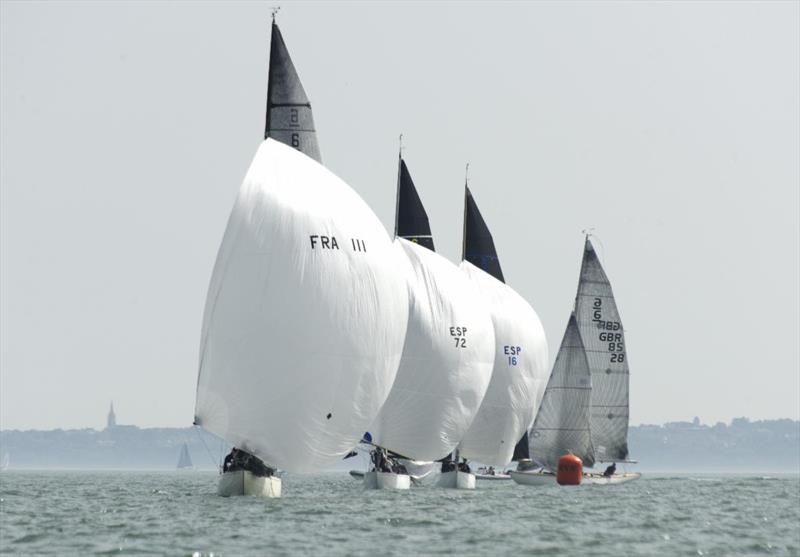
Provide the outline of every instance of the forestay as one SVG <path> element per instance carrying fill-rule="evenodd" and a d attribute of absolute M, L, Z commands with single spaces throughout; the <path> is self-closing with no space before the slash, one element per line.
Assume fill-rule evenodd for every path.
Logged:
<path fill-rule="evenodd" d="M 628 457 L 627 436 L 629 413 L 629 370 L 623 329 L 610 284 L 588 236 L 585 245 L 575 308 L 577 322 L 587 355 L 592 380 L 591 419 L 590 425 L 596 461 L 623 461 Z"/>
<path fill-rule="evenodd" d="M 552 471 L 556 471 L 559 458 L 570 452 L 581 458 L 585 466 L 592 466 L 594 462 L 594 454 L 589 424 L 592 387 L 589 366 L 574 314 L 570 318 L 539 409 L 531 431 L 530 442 L 530 452 L 534 461 Z"/>
<path fill-rule="evenodd" d="M 235 202 L 217 259 L 207 298 L 202 334 L 195 423 L 262 459 L 269 465 L 291 471 L 313 471 L 334 464 L 355 445 L 374 420 L 391 387 L 401 356 L 408 315 L 408 302 L 402 261 L 379 219 L 352 189 L 321 165 L 297 151 L 269 138 L 260 145 Z"/>
<path fill-rule="evenodd" d="M 270 58 L 269 62 L 265 138 L 269 137 L 295 148 L 319 162 L 321 158 L 316 134 L 311 105 L 290 57 L 279 28 L 273 21 L 272 26 Z"/>
<path fill-rule="evenodd" d="M 546 382 L 548 362 L 548 350 L 542 325 L 533 308 L 511 288 L 464 260 L 460 267 L 465 274 L 476 286 L 490 310 L 495 333 L 495 351 L 493 372 L 485 397 L 471 426 L 459 446 L 461 456 L 495 466 L 505 466 L 511 459 L 515 445 L 534 419 Z"/>
<path fill-rule="evenodd" d="M 409 320 L 404 349 L 395 383 L 375 423 L 370 429 L 375 444 L 410 458 L 428 461 L 441 459 L 454 449 L 469 427 L 485 395 L 494 365 L 494 333 L 489 311 L 473 285 L 450 261 L 418 244 L 399 237 L 395 242 L 397 247 L 410 261 L 411 271 L 408 282 L 409 300 Z"/>

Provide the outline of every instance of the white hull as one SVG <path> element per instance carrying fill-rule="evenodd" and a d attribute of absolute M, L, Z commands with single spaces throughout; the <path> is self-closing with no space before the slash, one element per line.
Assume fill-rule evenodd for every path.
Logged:
<path fill-rule="evenodd" d="M 475 489 L 476 477 L 474 474 L 455 470 L 452 471 L 441 473 L 436 485 L 439 487 L 461 489 Z"/>
<path fill-rule="evenodd" d="M 510 476 L 513 481 L 519 484 L 524 485 L 540 486 L 547 485 L 557 485 L 556 476 L 555 474 L 538 470 L 537 470 L 523 472 L 517 471 L 511 471 Z"/>
<path fill-rule="evenodd" d="M 511 480 L 511 476 L 506 474 L 475 474 L 476 480 L 487 481 L 498 481 Z"/>
<path fill-rule="evenodd" d="M 511 471 L 510 476 L 517 484 L 538 486 L 547 485 L 557 485 L 556 475 L 552 473 L 535 470 L 537 471 L 525 472 Z M 641 477 L 641 473 L 629 473 L 615 474 L 611 477 L 600 474 L 585 473 L 582 479 L 581 485 L 608 485 L 619 484 L 631 481 Z"/>
<path fill-rule="evenodd" d="M 238 470 L 237 471 L 225 472 L 221 475 L 218 485 L 217 494 L 224 497 L 235 496 L 253 496 L 265 498 L 277 498 L 281 497 L 281 479 L 277 477 L 273 476 L 266 477 L 253 475 L 250 471 Z"/>
<path fill-rule="evenodd" d="M 619 484 L 635 480 L 641 477 L 641 473 L 636 472 L 615 474 L 611 476 L 604 476 L 601 474 L 588 474 L 584 475 L 582 483 L 594 485 L 610 485 Z"/>
<path fill-rule="evenodd" d="M 410 488 L 411 479 L 408 475 L 383 472 L 369 471 L 364 476 L 364 485 L 366 489 L 381 489 L 406 490 Z"/>

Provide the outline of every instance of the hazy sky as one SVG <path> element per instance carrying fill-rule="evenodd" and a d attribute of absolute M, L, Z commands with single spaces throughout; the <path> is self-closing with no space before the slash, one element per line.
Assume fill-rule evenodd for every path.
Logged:
<path fill-rule="evenodd" d="M 599 252 L 613 284 L 625 327 L 631 371 L 631 420 L 635 425 L 698 417 L 708 423 L 743 415 L 755 418 L 800 417 L 800 2 L 668 3 L 283 3 L 278 22 L 313 106 L 324 163 L 356 189 L 390 229 L 393 224 L 398 133 L 404 133 L 405 157 L 431 219 L 437 248 L 454 262 L 460 255 L 464 163 L 470 161 L 470 186 L 494 235 L 506 278 L 540 313 L 554 359 L 574 298 L 585 227 L 595 227 Z M 239 186 L 263 133 L 270 4 L 2 2 L 0 17 L 2 42 L 0 164 L 0 428 L 101 427 L 111 398 L 122 424 L 181 426 L 192 422 L 202 309 L 218 245 Z"/>

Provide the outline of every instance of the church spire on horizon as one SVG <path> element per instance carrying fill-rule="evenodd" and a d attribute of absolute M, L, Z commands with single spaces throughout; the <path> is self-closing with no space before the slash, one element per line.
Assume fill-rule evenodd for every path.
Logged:
<path fill-rule="evenodd" d="M 107 429 L 111 429 L 116 427 L 116 418 L 114 410 L 113 401 L 111 401 L 110 405 L 110 409 L 107 416 Z"/>

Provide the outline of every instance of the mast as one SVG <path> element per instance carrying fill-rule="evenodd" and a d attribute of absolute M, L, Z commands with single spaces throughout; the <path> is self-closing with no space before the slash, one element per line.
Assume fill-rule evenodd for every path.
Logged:
<path fill-rule="evenodd" d="M 322 162 L 319 150 L 311 105 L 294 66 L 279 28 L 275 20 L 276 10 L 272 14 L 270 56 L 269 60 L 265 126 L 264 139 L 270 137 L 293 147 L 320 163 Z"/>

